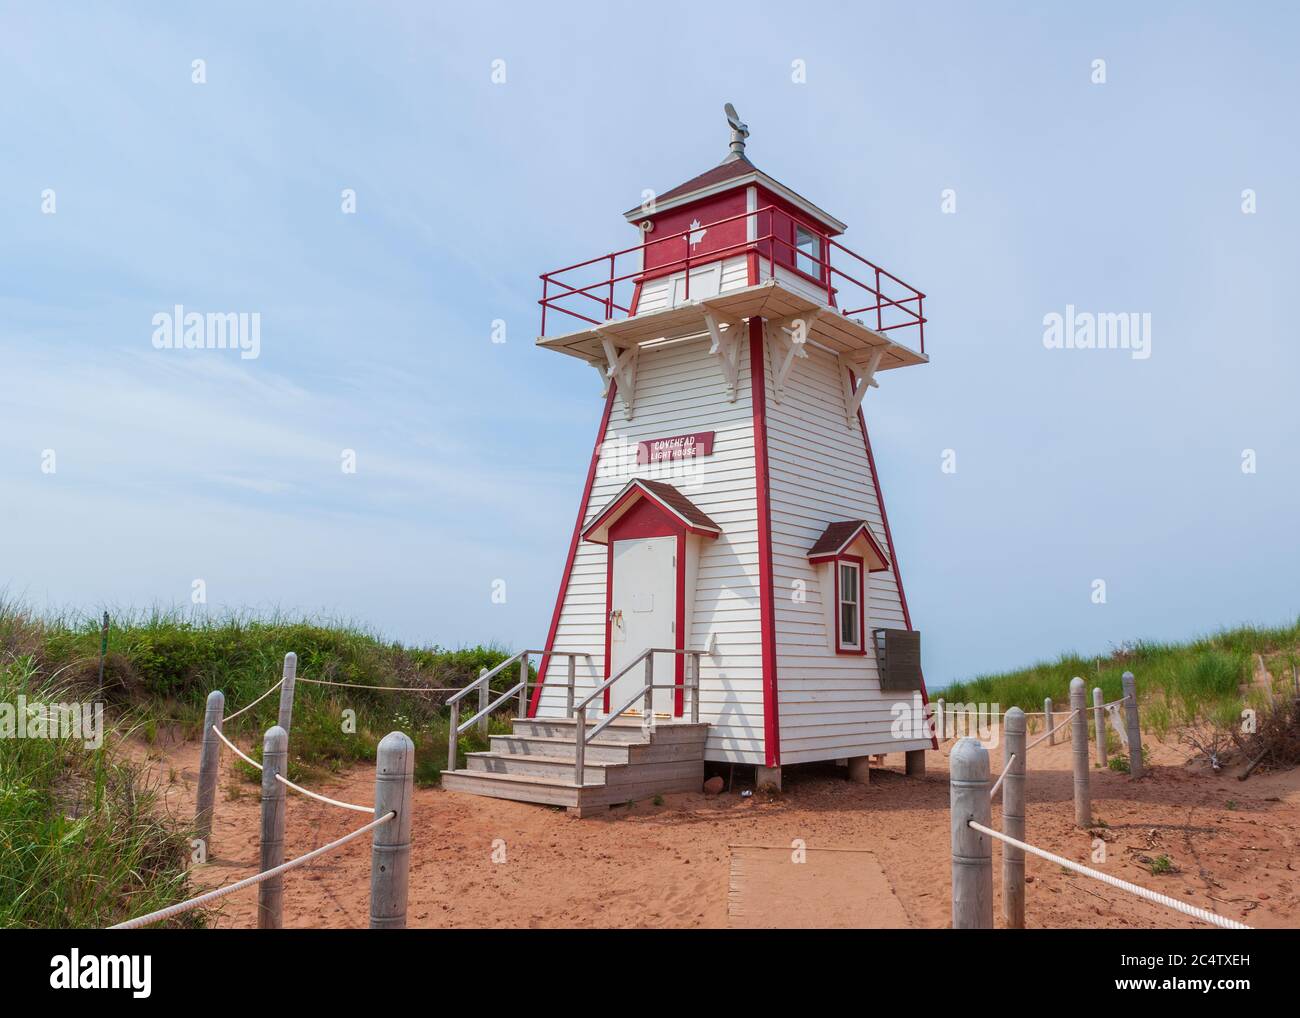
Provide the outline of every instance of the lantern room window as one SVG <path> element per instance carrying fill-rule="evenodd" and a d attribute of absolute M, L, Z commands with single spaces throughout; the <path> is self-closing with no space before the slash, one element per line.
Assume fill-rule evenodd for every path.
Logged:
<path fill-rule="evenodd" d="M 822 274 L 821 259 L 821 238 L 812 231 L 802 226 L 797 226 L 795 239 L 796 255 L 796 269 L 816 278 L 821 278 Z"/>
<path fill-rule="evenodd" d="M 860 651 L 862 647 L 862 620 L 863 610 L 862 569 L 860 563 L 841 560 L 837 563 L 838 647 L 844 651 Z"/>

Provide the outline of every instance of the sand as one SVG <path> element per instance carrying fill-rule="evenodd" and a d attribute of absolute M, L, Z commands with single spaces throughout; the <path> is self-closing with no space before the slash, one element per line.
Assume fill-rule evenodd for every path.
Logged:
<path fill-rule="evenodd" d="M 787 770 L 783 795 L 741 797 L 740 777 L 731 793 L 668 795 L 660 807 L 647 800 L 581 821 L 553 808 L 426 789 L 415 791 L 408 926 L 417 927 L 728 927 L 734 846 L 804 844 L 810 849 L 866 849 L 889 884 L 880 884 L 880 908 L 900 909 L 913 928 L 950 925 L 950 877 L 947 760 L 951 742 L 928 756 L 927 776 L 904 777 L 901 755 L 886 757 L 867 787 L 845 781 L 845 769 L 827 765 Z M 1148 743 L 1152 772 L 1141 780 L 1097 768 L 1092 771 L 1093 816 L 1105 822 L 1091 833 L 1074 829 L 1068 744 L 1033 749 L 1028 780 L 1028 840 L 1048 850 L 1257 927 L 1299 926 L 1300 771 L 1256 775 L 1243 782 L 1187 762 L 1185 749 L 1152 740 Z M 1028 927 L 1201 928 L 1204 924 L 1032 857 L 1028 862 L 1027 923 Z M 285 927 L 364 928 L 368 923 L 369 839 L 365 837 L 285 877 Z M 231 772 L 228 751 L 224 755 L 210 860 L 192 873 L 197 888 L 216 888 L 257 871 L 259 789 Z M 365 823 L 365 817 L 289 794 L 286 853 L 300 855 Z M 192 818 L 199 747 L 190 741 L 148 751 L 170 811 Z M 771 887 L 767 899 L 804 901 L 802 913 L 785 912 L 793 926 L 853 925 L 831 888 L 802 896 Z M 358 767 L 335 779 L 309 783 L 318 792 L 362 804 L 373 802 L 373 768 Z M 257 891 L 246 890 L 224 899 L 216 927 L 255 926 Z M 1168 855 L 1177 872 L 1155 876 L 1142 860 Z M 1106 840 L 1106 863 L 1091 861 L 1095 834 Z M 1000 848 L 994 847 L 995 900 L 1000 903 Z M 993 773 L 1001 771 L 1001 748 L 992 751 Z M 836 881 L 837 866 L 828 866 L 822 881 Z M 800 872 L 804 886 L 818 876 Z"/>

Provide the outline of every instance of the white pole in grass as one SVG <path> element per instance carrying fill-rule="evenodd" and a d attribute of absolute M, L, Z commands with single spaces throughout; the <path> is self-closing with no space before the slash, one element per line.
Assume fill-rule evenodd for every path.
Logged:
<path fill-rule="evenodd" d="M 1014 757 L 1003 781 L 1002 798 L 1002 833 L 1021 841 L 1025 841 L 1025 788 L 1026 720 L 1023 711 L 1017 706 L 1006 711 L 1004 726 L 1004 751 L 1007 759 Z M 1005 842 L 1002 847 L 1003 871 L 1003 914 L 1006 927 L 1012 929 L 1023 929 L 1025 908 L 1025 871 L 1024 850 Z"/>
<path fill-rule="evenodd" d="M 1095 687 L 1092 692 L 1093 700 L 1093 715 L 1098 766 L 1105 768 L 1107 764 L 1104 700 L 1103 692 L 1100 687 Z"/>
<path fill-rule="evenodd" d="M 936 736 L 941 743 L 946 740 L 945 698 L 939 698 L 937 701 L 937 716 L 938 722 Z"/>
<path fill-rule="evenodd" d="M 267 730 L 264 737 L 262 763 L 260 873 L 279 866 L 284 862 L 284 838 L 286 803 L 286 786 L 276 779 L 277 773 L 287 777 L 287 759 L 288 733 L 278 724 Z M 258 929 L 278 929 L 282 928 L 283 874 L 268 879 L 259 884 Z"/>
<path fill-rule="evenodd" d="M 1122 685 L 1125 701 L 1127 735 L 1129 744 L 1130 768 L 1130 777 L 1139 778 L 1143 771 L 1143 763 L 1138 705 L 1134 673 L 1125 671 L 1122 677 Z"/>
<path fill-rule="evenodd" d="M 1053 699 L 1049 697 L 1044 699 L 1043 711 L 1045 724 L 1047 732 L 1051 733 L 1054 726 L 1053 713 Z M 1054 745 L 1056 741 L 1055 734 L 1048 734 L 1048 745 Z"/>
<path fill-rule="evenodd" d="M 390 732 L 380 743 L 377 752 L 374 816 L 377 820 L 392 811 L 396 814 L 392 820 L 374 829 L 372 845 L 370 917 L 370 929 L 405 929 L 407 913 L 413 784 L 414 744 L 404 732 Z"/>
<path fill-rule="evenodd" d="M 203 842 L 203 858 L 209 858 L 211 853 L 211 843 L 210 839 L 219 769 L 220 749 L 221 743 L 215 731 L 221 728 L 224 712 L 224 694 L 219 690 L 213 690 L 207 697 L 204 719 L 195 822 L 196 837 Z"/>
<path fill-rule="evenodd" d="M 988 752 L 976 739 L 967 737 L 958 741 L 950 754 L 950 797 L 952 876 L 952 921 L 954 929 L 992 929 L 993 923 L 991 838 L 968 826 L 972 819 L 988 827 L 991 819 Z"/>
<path fill-rule="evenodd" d="M 1085 695 L 1086 685 L 1082 677 L 1074 677 L 1070 683 L 1071 725 L 1075 822 L 1078 827 L 1087 827 L 1091 825 L 1090 784 L 1088 753 L 1088 733 Z"/>
<path fill-rule="evenodd" d="M 291 724 L 296 676 L 296 668 L 297 662 L 296 653 L 290 652 L 285 655 L 283 665 L 279 704 L 278 726 L 288 733 L 291 729 Z"/>

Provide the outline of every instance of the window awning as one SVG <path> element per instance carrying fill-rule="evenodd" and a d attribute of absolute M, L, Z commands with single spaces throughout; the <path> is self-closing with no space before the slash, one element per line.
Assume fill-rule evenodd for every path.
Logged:
<path fill-rule="evenodd" d="M 890 568 L 889 558 L 873 534 L 867 521 L 863 520 L 832 521 L 807 553 L 807 558 L 814 564 L 834 560 L 845 555 L 860 555 L 864 560 L 869 571 L 876 572 Z"/>
<path fill-rule="evenodd" d="M 594 543 L 609 544 L 609 528 L 641 500 L 648 500 L 685 532 L 716 538 L 720 533 L 720 527 L 707 515 L 673 486 L 663 482 L 634 478 L 596 516 L 583 532 L 583 539 Z"/>

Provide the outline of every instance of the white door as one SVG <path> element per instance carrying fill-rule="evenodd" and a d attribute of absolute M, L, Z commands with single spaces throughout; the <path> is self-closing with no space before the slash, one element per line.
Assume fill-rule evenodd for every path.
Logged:
<path fill-rule="evenodd" d="M 676 647 L 675 623 L 676 611 L 676 537 L 660 537 L 614 541 L 610 630 L 611 642 L 611 675 L 616 674 L 649 647 L 667 648 Z M 645 668 L 643 662 L 633 667 L 629 673 L 615 682 L 611 689 L 610 710 L 619 709 L 645 682 Z M 675 655 L 655 654 L 653 679 L 657 685 L 673 683 L 675 675 Z M 675 699 L 672 689 L 661 689 L 654 692 L 655 713 L 672 713 Z M 637 711 L 643 710 L 643 700 L 632 706 Z"/>

